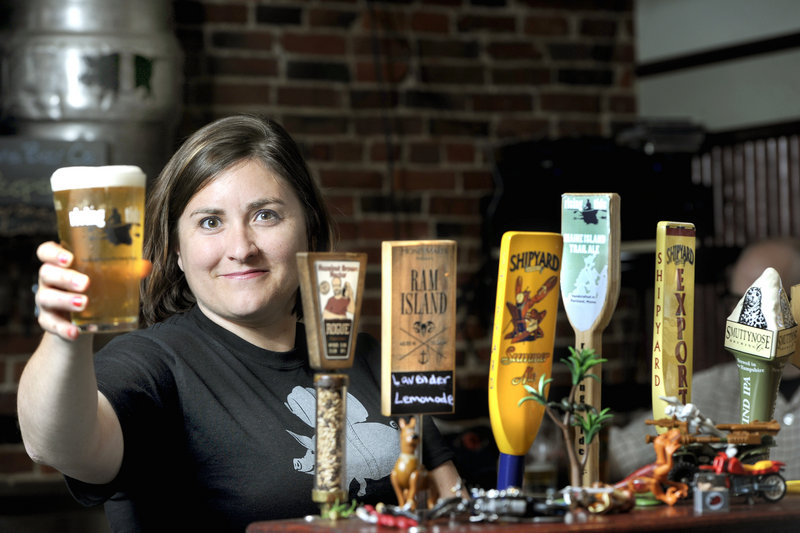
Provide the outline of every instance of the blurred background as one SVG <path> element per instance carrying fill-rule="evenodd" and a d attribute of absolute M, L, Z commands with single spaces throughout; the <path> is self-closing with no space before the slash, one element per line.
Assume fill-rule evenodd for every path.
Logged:
<path fill-rule="evenodd" d="M 744 244 L 769 236 L 800 235 L 800 132 L 800 3 L 790 0 L 303 0 L 0 0 L 0 265 L 5 275 L 0 276 L 0 531 L 106 531 L 101 511 L 83 509 L 70 499 L 58 474 L 27 459 L 16 427 L 16 380 L 41 334 L 35 321 L 31 288 L 37 278 L 36 244 L 56 236 L 48 176 L 56 167 L 79 164 L 139 164 L 152 178 L 184 136 L 212 119 L 237 112 L 265 113 L 283 123 L 301 146 L 340 224 L 339 250 L 366 252 L 370 259 L 361 326 L 380 336 L 380 241 L 443 238 L 458 241 L 458 333 L 456 414 L 438 420 L 457 450 L 460 469 L 469 482 L 493 488 L 496 451 L 488 424 L 486 389 L 500 237 L 507 230 L 560 231 L 560 197 L 563 192 L 616 192 L 621 195 L 622 287 L 616 312 L 603 337 L 603 402 L 624 417 L 626 411 L 649 404 L 655 230 L 658 220 L 693 222 L 697 228 L 695 371 L 731 357 L 721 349 L 726 270 Z M 575 338 L 563 312 L 557 318 L 556 362 Z M 555 364 L 556 388 L 566 386 L 566 372 Z"/>

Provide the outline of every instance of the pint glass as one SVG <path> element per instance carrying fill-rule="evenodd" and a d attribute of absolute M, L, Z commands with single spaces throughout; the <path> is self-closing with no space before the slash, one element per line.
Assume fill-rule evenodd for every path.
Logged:
<path fill-rule="evenodd" d="M 60 242 L 74 254 L 73 268 L 89 276 L 90 282 L 87 292 L 88 302 L 84 311 L 72 313 L 72 322 L 83 332 L 117 332 L 138 328 L 139 300 L 139 289 L 142 271 L 142 244 L 144 225 L 145 175 L 137 166 L 114 165 L 91 167 L 66 167 L 55 170 L 51 179 Z"/>

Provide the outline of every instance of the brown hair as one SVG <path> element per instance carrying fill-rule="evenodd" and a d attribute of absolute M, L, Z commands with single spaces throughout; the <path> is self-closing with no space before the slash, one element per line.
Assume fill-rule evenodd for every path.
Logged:
<path fill-rule="evenodd" d="M 178 220 L 191 198 L 219 174 L 237 163 L 250 159 L 258 161 L 285 181 L 296 193 L 304 209 L 309 251 L 330 251 L 332 247 L 333 226 L 320 191 L 310 174 L 295 142 L 282 126 L 272 120 L 252 115 L 237 115 L 220 119 L 205 126 L 190 136 L 176 152 L 153 183 L 148 193 L 145 221 L 144 256 L 153 263 L 152 271 L 142 284 L 142 323 L 149 326 L 174 314 L 185 311 L 194 305 L 195 299 L 177 262 L 177 230 Z M 295 305 L 295 315 L 302 318 L 299 296 Z"/>

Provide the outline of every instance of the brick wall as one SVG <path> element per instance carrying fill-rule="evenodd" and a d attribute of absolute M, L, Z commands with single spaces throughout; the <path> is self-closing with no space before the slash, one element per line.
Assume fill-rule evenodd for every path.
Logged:
<path fill-rule="evenodd" d="M 459 369 L 466 379 L 485 387 L 490 333 L 467 304 L 478 272 L 487 260 L 480 239 L 484 208 L 493 191 L 491 149 L 518 140 L 590 135 L 609 136 L 634 120 L 632 1 L 628 0 L 449 0 L 339 1 L 175 0 L 175 29 L 185 52 L 185 95 L 179 137 L 214 118 L 239 111 L 265 113 L 282 122 L 300 143 L 335 212 L 340 232 L 339 250 L 368 252 L 370 262 L 362 323 L 366 330 L 379 333 L 381 240 L 447 238 L 459 242 Z M 19 304 L 0 328 L 0 408 L 7 426 L 13 421 L 15 385 L 19 372 L 38 337 L 30 312 L 29 289 L 36 266 L 29 249 L 22 256 L 4 261 L 13 263 L 17 278 L 9 286 Z M 21 456 L 23 447 L 11 437 L 0 448 L 0 477 L 29 476 L 35 470 Z"/>
<path fill-rule="evenodd" d="M 490 150 L 500 145 L 522 139 L 611 134 L 635 118 L 635 101 L 632 84 L 633 38 L 630 2 L 487 1 L 463 0 L 362 2 L 358 1 L 262 2 L 210 1 L 202 2 L 175 1 L 177 31 L 186 51 L 186 97 L 182 132 L 188 132 L 216 116 L 239 111 L 263 112 L 281 121 L 303 146 L 314 175 L 318 177 L 338 217 L 342 250 L 368 252 L 370 264 L 362 321 L 365 330 L 379 332 L 380 242 L 385 239 L 456 238 L 459 246 L 459 284 L 466 286 L 485 259 L 481 250 L 482 211 L 493 190 Z M 464 365 L 483 362 L 487 356 L 486 331 L 473 331 L 463 313 L 461 335 L 472 335 L 477 354 L 460 353 Z"/>

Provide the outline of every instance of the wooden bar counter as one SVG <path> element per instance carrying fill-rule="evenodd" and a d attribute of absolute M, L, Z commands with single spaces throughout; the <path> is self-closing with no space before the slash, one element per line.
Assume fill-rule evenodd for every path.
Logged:
<path fill-rule="evenodd" d="M 628 513 L 590 516 L 583 513 L 563 522 L 487 523 L 477 523 L 449 522 L 445 519 L 418 529 L 435 533 L 467 532 L 480 533 L 496 532 L 509 533 L 531 532 L 537 533 L 588 532 L 677 532 L 732 533 L 736 532 L 761 533 L 800 532 L 800 495 L 789 494 L 777 503 L 767 503 L 762 500 L 750 505 L 736 498 L 731 504 L 729 511 L 722 512 L 696 513 L 691 501 L 681 502 L 674 507 L 664 506 L 636 509 Z M 284 532 L 309 533 L 336 531 L 347 533 L 366 533 L 396 531 L 404 530 L 368 524 L 356 518 L 351 518 L 334 522 L 317 519 L 313 521 L 295 520 L 255 522 L 248 527 L 246 533 Z"/>

